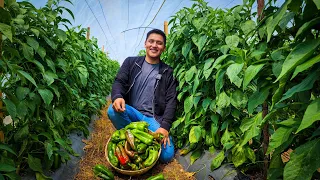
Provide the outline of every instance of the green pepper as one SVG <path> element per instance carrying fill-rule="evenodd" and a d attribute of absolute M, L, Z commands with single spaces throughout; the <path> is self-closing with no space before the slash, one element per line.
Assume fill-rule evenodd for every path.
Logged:
<path fill-rule="evenodd" d="M 121 131 L 117 130 L 112 134 L 111 139 L 112 141 L 116 143 L 120 141 L 121 141 L 120 136 L 120 132 Z"/>
<path fill-rule="evenodd" d="M 137 129 L 143 131 L 148 131 L 148 126 L 150 125 L 146 122 L 144 121 L 141 121 L 137 122 L 132 122 L 124 128 L 127 130 L 128 129 Z"/>
<path fill-rule="evenodd" d="M 163 134 L 159 133 L 155 133 L 150 131 L 148 133 L 152 135 L 156 140 L 160 142 L 164 137 Z"/>
<path fill-rule="evenodd" d="M 53 166 L 52 164 L 53 169 L 58 169 L 61 165 L 61 159 L 58 153 L 54 153 L 53 156 Z"/>
<path fill-rule="evenodd" d="M 148 145 L 151 145 L 153 141 L 153 136 L 148 133 L 141 131 L 137 129 L 132 129 L 131 132 L 134 136 L 135 137 L 137 138 L 142 142 Z"/>
<path fill-rule="evenodd" d="M 130 163 L 128 163 L 128 164 L 132 171 L 133 170 L 139 170 L 139 168 L 136 164 Z"/>
<path fill-rule="evenodd" d="M 145 152 L 144 154 L 140 155 L 141 159 L 144 160 L 148 158 L 149 151 L 149 147 Z"/>
<path fill-rule="evenodd" d="M 134 143 L 137 144 L 141 143 L 141 142 L 138 138 L 134 138 Z"/>
<path fill-rule="evenodd" d="M 125 152 L 130 158 L 134 158 L 134 157 L 137 153 L 138 152 L 131 151 L 129 148 L 129 144 L 128 146 L 129 142 L 127 141 L 126 140 L 124 148 Z"/>
<path fill-rule="evenodd" d="M 116 167 L 118 166 L 119 161 L 115 155 L 116 144 L 112 142 L 109 142 L 107 149 L 108 153 L 108 157 L 110 161 L 111 164 Z"/>
<path fill-rule="evenodd" d="M 126 140 L 125 129 L 120 129 L 119 132 L 119 139 L 122 140 Z"/>
<path fill-rule="evenodd" d="M 153 148 L 149 148 L 149 155 L 147 159 L 143 162 L 143 165 L 146 167 L 151 166 L 157 159 L 158 155 L 158 151 L 157 151 Z"/>
<path fill-rule="evenodd" d="M 136 149 L 138 153 L 144 153 L 146 150 L 148 146 L 146 144 L 142 143 L 141 143 L 139 144 L 138 144 Z"/>
<path fill-rule="evenodd" d="M 103 165 L 99 164 L 95 166 L 94 166 L 93 170 L 95 175 L 103 179 L 108 180 L 113 180 L 114 178 L 114 176 L 112 172 L 106 167 Z"/>
<path fill-rule="evenodd" d="M 165 180 L 164 175 L 161 173 L 158 174 L 154 176 L 149 177 L 147 180 Z"/>

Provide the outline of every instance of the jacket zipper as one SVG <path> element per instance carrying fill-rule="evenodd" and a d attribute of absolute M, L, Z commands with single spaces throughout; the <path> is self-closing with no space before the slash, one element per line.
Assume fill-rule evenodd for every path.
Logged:
<path fill-rule="evenodd" d="M 156 81 L 156 86 L 155 86 L 153 99 L 152 100 L 153 108 L 152 112 L 153 110 L 153 116 L 156 121 L 158 120 L 156 120 L 155 111 L 155 106 L 154 102 L 155 94 L 158 84 L 159 80 Z M 162 74 L 164 74 L 168 69 L 167 67 L 163 72 Z"/>
<path fill-rule="evenodd" d="M 135 83 L 135 81 L 138 76 L 142 71 L 141 70 L 142 69 L 140 65 L 138 65 L 135 61 L 135 63 L 140 69 L 140 70 L 137 74 L 134 79 L 133 82 L 126 93 L 127 95 Z"/>

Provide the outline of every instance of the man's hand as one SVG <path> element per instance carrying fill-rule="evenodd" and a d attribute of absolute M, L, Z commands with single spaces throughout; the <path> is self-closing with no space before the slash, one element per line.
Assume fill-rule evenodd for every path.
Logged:
<path fill-rule="evenodd" d="M 170 147 L 171 146 L 169 136 L 169 132 L 165 129 L 160 127 L 160 129 L 159 127 L 156 131 L 156 133 L 160 133 L 165 137 L 163 138 L 161 143 L 165 144 L 164 145 L 164 148 L 166 148 L 166 144 L 168 143 Z"/>
<path fill-rule="evenodd" d="M 124 112 L 125 110 L 125 100 L 122 98 L 118 98 L 113 102 L 113 106 L 112 106 L 115 111 L 118 112 Z"/>

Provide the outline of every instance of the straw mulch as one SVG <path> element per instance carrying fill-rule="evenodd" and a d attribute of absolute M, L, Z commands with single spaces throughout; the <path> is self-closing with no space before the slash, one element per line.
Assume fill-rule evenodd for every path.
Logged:
<path fill-rule="evenodd" d="M 115 129 L 108 117 L 106 113 L 110 102 L 101 111 L 101 118 L 95 121 L 94 129 L 90 136 L 89 140 L 82 140 L 87 145 L 84 147 L 85 155 L 80 161 L 79 166 L 79 173 L 75 177 L 76 180 L 87 180 L 100 179 L 94 176 L 92 169 L 96 164 L 102 164 L 109 168 L 109 169 L 113 171 L 116 180 L 139 179 L 146 179 L 151 176 L 162 172 L 167 180 L 178 180 L 195 179 L 192 172 L 186 172 L 176 159 L 171 162 L 167 164 L 162 164 L 158 162 L 151 170 L 145 174 L 137 177 L 132 177 L 120 174 L 114 171 L 110 165 L 106 161 L 104 149 L 108 139 Z"/>

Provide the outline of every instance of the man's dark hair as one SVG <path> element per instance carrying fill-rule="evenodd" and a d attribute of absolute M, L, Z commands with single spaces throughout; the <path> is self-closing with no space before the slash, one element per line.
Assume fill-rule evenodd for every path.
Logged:
<path fill-rule="evenodd" d="M 150 34 L 154 34 L 152 33 L 158 34 L 162 36 L 164 40 L 164 46 L 166 46 L 166 37 L 165 33 L 161 30 L 157 29 L 154 29 L 150 31 L 147 33 L 146 41 L 150 35 Z"/>

